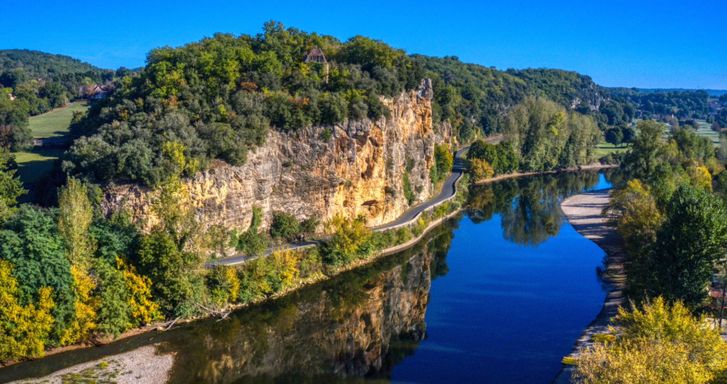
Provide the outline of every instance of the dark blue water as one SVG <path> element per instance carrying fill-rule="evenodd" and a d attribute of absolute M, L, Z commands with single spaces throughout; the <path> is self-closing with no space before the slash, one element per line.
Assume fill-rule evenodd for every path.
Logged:
<path fill-rule="evenodd" d="M 235 313 L 225 321 L 200 321 L 168 332 L 147 334 L 103 347 L 70 352 L 0 370 L 0 379 L 46 375 L 59 369 L 121 353 L 135 353 L 139 347 L 154 345 L 159 356 L 173 355 L 174 362 L 168 373 L 170 383 L 250 383 L 267 382 L 300 383 L 346 382 L 368 380 L 415 383 L 550 383 L 561 368 L 561 358 L 569 353 L 578 336 L 600 311 L 605 294 L 597 275 L 604 253 L 593 243 L 576 233 L 560 213 L 559 204 L 564 197 L 583 191 L 610 187 L 604 176 L 593 172 L 512 180 L 472 189 L 465 214 L 438 229 L 413 249 L 381 260 L 371 266 L 345 273 L 325 283 L 299 291 L 279 300 Z"/>
<path fill-rule="evenodd" d="M 433 282 L 426 316 L 427 336 L 412 355 L 393 369 L 392 380 L 406 382 L 441 382 L 548 383 L 560 369 L 560 359 L 569 352 L 580 333 L 600 310 L 604 297 L 595 269 L 603 255 L 599 248 L 576 232 L 565 222 L 557 235 L 536 246 L 523 246 L 504 240 L 500 233 L 501 215 L 496 215 L 486 222 L 475 224 L 467 217 L 463 218 L 455 234 L 447 259 L 449 274 Z"/>

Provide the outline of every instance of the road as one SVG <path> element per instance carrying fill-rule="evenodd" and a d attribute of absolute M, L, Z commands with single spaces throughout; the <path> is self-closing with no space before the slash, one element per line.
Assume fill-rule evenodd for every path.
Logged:
<path fill-rule="evenodd" d="M 463 174 L 466 169 L 466 161 L 461 157 L 468 147 L 464 147 L 456 152 L 452 171 L 444 182 L 441 192 L 434 198 L 413 207 L 406 211 L 398 218 L 388 223 L 371 228 L 375 231 L 384 231 L 405 225 L 416 219 L 421 213 L 454 197 L 456 193 L 456 183 Z"/>
<path fill-rule="evenodd" d="M 468 147 L 464 147 L 456 152 L 452 171 L 443 184 L 442 191 L 434 198 L 413 207 L 408 210 L 395 220 L 385 224 L 371 228 L 375 231 L 384 231 L 406 225 L 418 218 L 421 213 L 454 197 L 456 193 L 456 183 L 466 170 L 466 160 L 461 156 L 467 151 Z M 244 255 L 243 254 L 234 256 L 212 260 L 206 265 L 211 266 L 228 266 L 240 264 L 258 258 Z M 286 246 L 274 247 L 268 249 L 262 256 L 267 256 L 276 250 L 285 249 L 291 250 L 308 248 L 320 244 L 316 241 L 307 241 L 309 242 L 291 243 Z"/>

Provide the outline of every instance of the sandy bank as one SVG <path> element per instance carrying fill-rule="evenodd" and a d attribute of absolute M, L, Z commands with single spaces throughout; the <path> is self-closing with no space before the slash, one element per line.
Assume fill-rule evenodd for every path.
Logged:
<path fill-rule="evenodd" d="M 625 283 L 624 260 L 625 256 L 623 252 L 621 238 L 607 216 L 602 213 L 608 205 L 610 199 L 608 190 L 601 190 L 572 196 L 564 200 L 561 204 L 561 208 L 565 216 L 576 231 L 599 246 L 606 253 L 605 270 L 601 273 L 601 277 L 608 287 L 607 295 L 602 309 L 595 319 L 585 330 L 574 346 L 572 356 L 576 356 L 580 350 L 592 344 L 592 335 L 606 331 L 611 319 L 616 313 L 619 306 L 623 305 L 625 299 L 623 291 Z M 569 383 L 572 367 L 568 366 L 564 368 L 553 383 Z"/>

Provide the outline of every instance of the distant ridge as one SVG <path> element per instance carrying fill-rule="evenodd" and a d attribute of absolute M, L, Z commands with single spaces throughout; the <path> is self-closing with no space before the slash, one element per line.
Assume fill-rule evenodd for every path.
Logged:
<path fill-rule="evenodd" d="M 718 97 L 722 95 L 727 94 L 727 89 L 700 89 L 696 88 L 692 89 L 686 88 L 639 88 L 631 87 L 633 88 L 625 87 L 603 87 L 612 90 L 629 90 L 637 92 L 646 94 L 653 93 L 674 93 L 691 92 L 704 91 L 710 96 L 714 97 Z"/>

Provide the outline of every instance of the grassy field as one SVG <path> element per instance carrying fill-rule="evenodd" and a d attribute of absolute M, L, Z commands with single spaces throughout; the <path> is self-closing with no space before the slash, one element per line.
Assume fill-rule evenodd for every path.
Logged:
<path fill-rule="evenodd" d="M 600 158 L 609 154 L 614 153 L 622 153 L 627 151 L 629 147 L 628 145 L 615 146 L 612 144 L 603 142 L 605 143 L 597 144 L 594 152 L 597 158 Z"/>
<path fill-rule="evenodd" d="M 85 102 L 74 102 L 65 107 L 55 109 L 46 113 L 29 118 L 29 126 L 34 138 L 44 138 L 62 136 L 68 133 L 70 122 L 75 111 L 84 111 L 88 108 Z M 54 163 L 64 151 L 57 149 L 45 149 L 34 147 L 26 151 L 14 153 L 18 164 L 18 174 L 25 184 L 31 184 L 37 181 L 50 172 L 53 168 Z"/>
<path fill-rule="evenodd" d="M 29 126 L 32 132 L 34 138 L 44 138 L 65 135 L 68 131 L 71 120 L 74 112 L 84 112 L 87 108 L 86 104 L 82 102 L 74 102 L 65 107 L 55 109 L 46 113 L 29 118 Z"/>
<path fill-rule="evenodd" d="M 701 136 L 709 138 L 715 146 L 719 146 L 720 142 L 719 133 L 712 130 L 710 124 L 703 120 L 696 120 L 697 126 L 698 124 L 697 134 Z"/>

